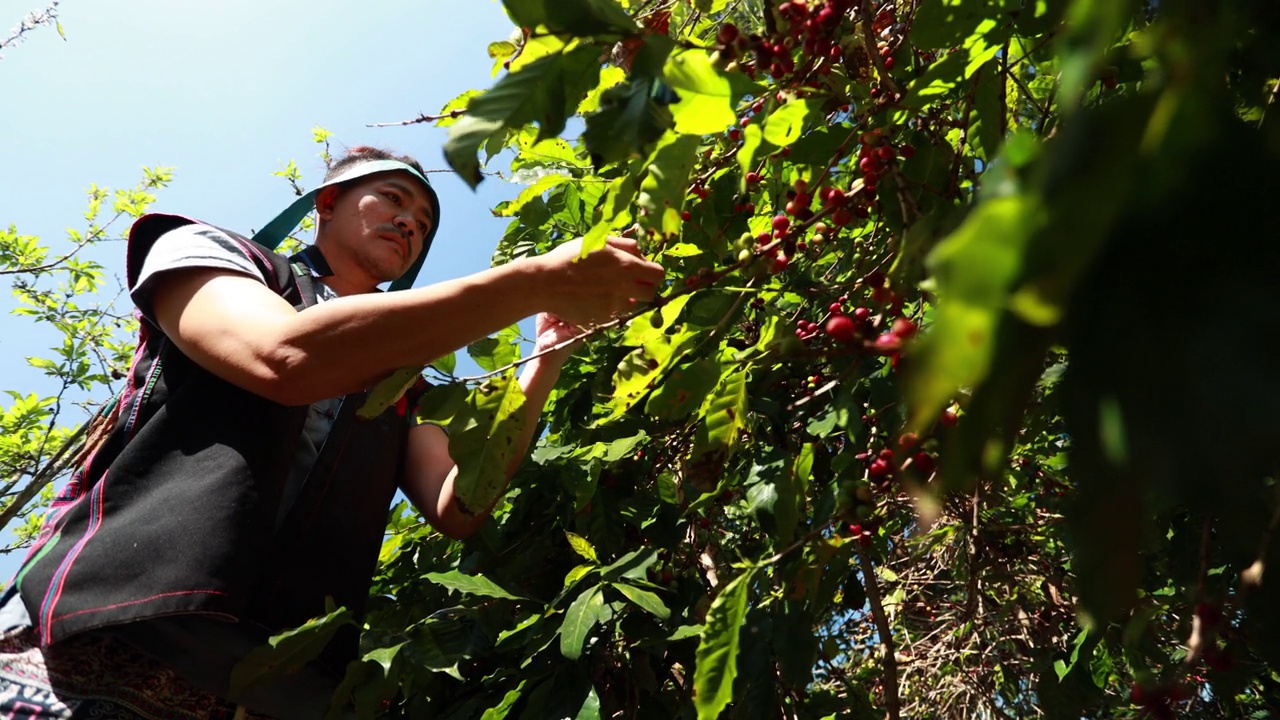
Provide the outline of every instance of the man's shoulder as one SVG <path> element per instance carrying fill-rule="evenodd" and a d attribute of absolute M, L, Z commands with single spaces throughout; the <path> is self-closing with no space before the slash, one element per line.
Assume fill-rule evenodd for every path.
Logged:
<path fill-rule="evenodd" d="M 163 272 L 182 268 L 203 267 L 231 270 L 260 278 L 279 293 L 283 289 L 289 272 L 287 259 L 258 245 L 241 233 L 185 216 L 166 214 L 152 214 L 141 217 L 130 231 L 127 259 L 128 286 L 134 290 L 145 287 L 150 279 Z"/>

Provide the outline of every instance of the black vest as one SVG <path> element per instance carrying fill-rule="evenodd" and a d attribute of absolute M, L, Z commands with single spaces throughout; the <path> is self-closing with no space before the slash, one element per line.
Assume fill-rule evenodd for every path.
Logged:
<path fill-rule="evenodd" d="M 304 488 L 277 531 L 277 513 L 308 408 L 282 406 L 214 376 L 181 353 L 156 327 L 144 319 L 127 387 L 117 406 L 119 420 L 99 450 L 79 469 L 55 503 L 36 546 L 17 576 L 21 594 L 45 645 L 90 629 L 170 614 L 203 613 L 249 622 L 272 632 L 294 627 L 325 612 L 325 597 L 361 615 L 376 567 L 389 507 L 402 472 L 408 423 L 395 407 L 368 421 L 355 417 L 365 393 L 346 396 Z M 301 311 L 316 301 L 310 275 L 237 234 L 228 233 L 246 247 L 269 286 Z M 130 231 L 128 262 L 129 286 L 135 284 L 145 255 L 161 233 L 195 221 L 165 214 L 142 217 Z M 353 629 L 336 640 L 328 657 L 339 662 L 354 655 L 357 637 Z"/>

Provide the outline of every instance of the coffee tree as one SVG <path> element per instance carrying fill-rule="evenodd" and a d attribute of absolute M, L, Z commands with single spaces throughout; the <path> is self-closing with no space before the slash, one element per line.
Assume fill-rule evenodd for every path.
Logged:
<path fill-rule="evenodd" d="M 110 189 L 93 184 L 88 191 L 82 229 L 68 228 L 64 241 L 50 241 L 22 232 L 15 224 L 0 228 L 0 277 L 10 284 L 14 303 L 9 312 L 28 321 L 32 332 L 46 334 L 50 347 L 25 360 L 44 377 L 42 392 L 31 392 L 14 387 L 4 388 L 4 404 L 0 404 L 0 527 L 13 535 L 0 549 L 0 554 L 26 548 L 37 535 L 53 492 L 53 484 L 66 478 L 102 435 L 103 400 L 116 392 L 130 364 L 137 322 L 118 300 L 125 293 L 118 280 L 114 287 L 104 267 L 91 255 L 106 243 L 121 239 L 122 226 L 144 214 L 155 199 L 155 192 L 172 181 L 171 168 L 143 168 L 143 179 L 131 188 Z"/>
<path fill-rule="evenodd" d="M 494 262 L 544 251 L 579 235 L 596 248 L 610 235 L 631 235 L 669 274 L 660 301 L 588 332 L 545 412 L 539 443 L 477 538 L 458 544 L 435 534 L 403 505 L 395 507 L 364 632 L 365 650 L 337 695 L 367 717 L 1012 718 L 1269 718 L 1280 692 L 1280 592 L 1268 567 L 1280 518 L 1275 486 L 1280 407 L 1273 282 L 1279 268 L 1275 96 L 1280 86 L 1280 14 L 1269 0 L 822 0 L 503 1 L 518 31 L 489 47 L 498 81 L 419 119 L 450 127 L 445 159 L 472 186 L 498 156 L 526 189 L 494 212 L 511 220 Z M 437 361 L 418 419 L 448 425 L 465 506 L 484 507 L 504 490 L 505 440 L 519 430 L 519 332 L 514 328 L 468 349 L 486 375 L 458 378 L 452 357 Z M 307 656 L 350 616 L 340 609 L 276 640 L 264 667 L 284 667 Z M 420 369 L 410 368 L 374 392 L 373 405 L 393 402 Z"/>

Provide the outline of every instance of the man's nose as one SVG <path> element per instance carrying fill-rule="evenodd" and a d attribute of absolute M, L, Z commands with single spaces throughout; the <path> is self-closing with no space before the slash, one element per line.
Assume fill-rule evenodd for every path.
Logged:
<path fill-rule="evenodd" d="M 400 232 L 407 238 L 412 238 L 414 234 L 413 224 L 407 217 L 400 216 L 395 219 L 395 225 Z"/>

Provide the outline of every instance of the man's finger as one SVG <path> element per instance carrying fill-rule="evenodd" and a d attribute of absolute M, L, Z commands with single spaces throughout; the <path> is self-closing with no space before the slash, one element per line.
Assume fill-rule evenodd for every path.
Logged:
<path fill-rule="evenodd" d="M 628 253 L 640 257 L 641 255 L 637 241 L 633 239 L 616 236 L 608 236 L 607 243 L 610 246 Z"/>
<path fill-rule="evenodd" d="M 632 299 L 647 302 L 651 301 L 657 296 L 658 288 L 656 284 L 643 283 L 637 280 L 635 287 L 631 295 Z"/>
<path fill-rule="evenodd" d="M 665 278 L 665 269 L 656 263 L 646 261 L 637 267 L 635 278 L 637 284 L 656 286 L 662 283 Z"/>

